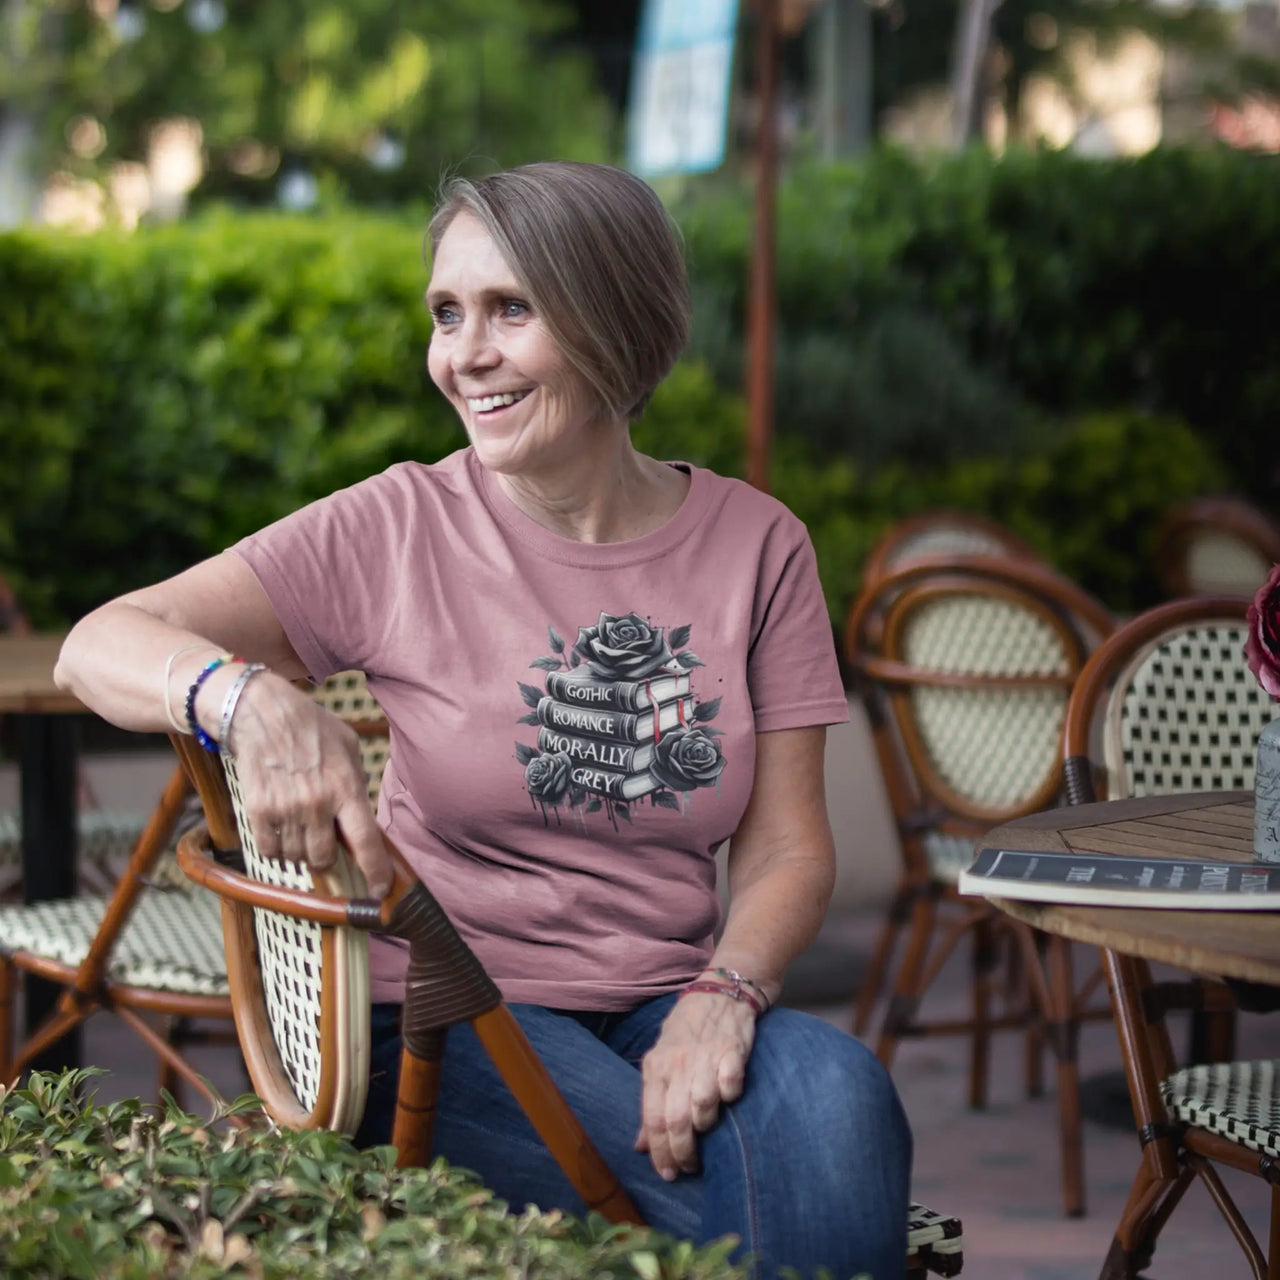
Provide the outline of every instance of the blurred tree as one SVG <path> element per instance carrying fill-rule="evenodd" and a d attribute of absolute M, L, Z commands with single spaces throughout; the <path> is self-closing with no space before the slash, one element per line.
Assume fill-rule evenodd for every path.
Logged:
<path fill-rule="evenodd" d="M 984 102 L 995 98 L 1016 128 L 1024 90 L 1033 76 L 1043 75 L 1071 87 L 1073 71 L 1069 55 L 1072 35 L 1088 35 L 1103 49 L 1129 32 L 1143 32 L 1166 48 L 1184 49 L 1205 60 L 1207 84 L 1212 66 L 1219 93 L 1227 83 L 1241 91 L 1257 78 L 1247 58 L 1232 56 L 1230 22 L 1213 0 L 1195 0 L 1176 6 L 1157 0 L 885 0 L 875 5 L 875 105 L 878 113 L 915 89 L 949 82 L 961 118 L 953 122 L 959 141 L 979 137 Z"/>
<path fill-rule="evenodd" d="M 178 121 L 200 148 L 194 198 L 225 196 L 252 203 L 307 203 L 317 191 L 336 190 L 365 203 L 429 197 L 444 170 L 489 169 L 540 157 L 606 158 L 612 115 L 588 58 L 563 44 L 573 14 L 551 0 L 172 0 L 7 0 L 24 37 L 0 47 L 0 104 L 38 119 L 37 166 L 42 175 L 58 171 L 100 179 L 124 161 L 156 166 L 157 129 Z"/>

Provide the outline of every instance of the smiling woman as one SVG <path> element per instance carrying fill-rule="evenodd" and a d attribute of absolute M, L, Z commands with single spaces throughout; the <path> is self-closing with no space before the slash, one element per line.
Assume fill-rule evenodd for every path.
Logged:
<path fill-rule="evenodd" d="M 815 937 L 834 883 L 834 854 L 823 789 L 824 727 L 848 717 L 812 548 L 802 523 L 770 496 L 687 463 L 654 459 L 633 448 L 630 427 L 688 338 L 689 298 L 678 233 L 653 191 L 614 167 L 553 162 L 449 186 L 432 221 L 430 375 L 464 422 L 471 446 L 433 465 L 406 462 L 300 510 L 181 575 L 105 605 L 74 628 L 58 665 L 59 680 L 105 717 L 137 730 L 183 726 L 210 748 L 237 756 L 245 807 L 262 853 L 329 866 L 340 834 L 377 895 L 390 878 L 378 826 L 389 832 L 483 962 L 591 1138 L 651 1226 L 704 1242 L 732 1232 L 757 1272 L 902 1275 L 911 1138 L 889 1077 L 862 1044 L 818 1019 L 774 1007 L 788 963 Z M 584 1211 L 466 1026 L 452 1029 L 444 1051 L 433 1151 L 477 1171 L 504 1200 Z M 352 734 L 289 682 L 359 668 L 393 728 L 375 826 Z M 373 1072 L 361 1140 L 385 1140 L 394 1106 L 406 956 L 389 940 L 373 946 Z M 714 854 L 730 836 L 728 913 L 721 921 Z"/>

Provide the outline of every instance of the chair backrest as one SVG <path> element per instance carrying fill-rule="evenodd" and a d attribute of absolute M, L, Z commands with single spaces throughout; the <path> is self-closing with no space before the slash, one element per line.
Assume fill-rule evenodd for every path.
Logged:
<path fill-rule="evenodd" d="M 868 555 L 864 565 L 863 582 L 869 584 L 919 558 L 935 558 L 947 554 L 971 556 L 1009 556 L 1034 560 L 1042 559 L 1029 544 L 993 520 L 971 513 L 941 509 L 914 514 L 898 522 L 882 535 Z"/>
<path fill-rule="evenodd" d="M 364 673 L 357 670 L 347 670 L 333 675 L 309 688 L 313 700 L 350 725 L 358 733 L 362 765 L 367 781 L 370 802 L 376 807 L 385 768 L 390 752 L 390 729 L 383 710 L 369 691 Z"/>
<path fill-rule="evenodd" d="M 1064 747 L 1068 795 L 1073 802 L 1194 791 L 1251 789 L 1254 782 L 1256 735 L 1276 714 L 1276 706 L 1246 666 L 1245 652 L 1247 598 L 1211 596 L 1181 599 L 1152 608 L 1125 623 L 1093 654 L 1071 696 Z M 1103 767 L 1094 765 L 1100 743 Z"/>
<path fill-rule="evenodd" d="M 995 824 L 1052 804 L 1060 789 L 1061 733 L 1070 689 L 1093 644 L 1113 628 L 1109 613 L 1089 595 L 1033 560 L 953 556 L 919 560 L 867 586 L 851 614 L 845 649 L 858 688 L 864 695 L 900 828 L 925 827 L 976 834 Z"/>
<path fill-rule="evenodd" d="M 282 910 L 281 905 L 311 904 L 324 894 L 330 902 L 358 899 L 364 891 L 361 876 L 348 858 L 340 857 L 330 872 L 313 874 L 304 864 L 262 858 L 243 809 L 238 775 L 232 757 L 212 757 L 182 736 L 171 739 L 199 793 L 207 824 L 188 833 L 179 844 L 179 860 L 186 875 L 222 894 L 224 943 L 235 1022 L 251 1081 L 270 1116 L 292 1128 L 327 1128 L 353 1134 L 362 1116 L 367 1095 L 370 1006 L 367 932 L 348 926 L 341 913 L 331 921 L 305 912 Z M 262 892 L 255 898 L 234 897 L 192 867 L 192 856 L 209 858 L 242 874 Z"/>
<path fill-rule="evenodd" d="M 1263 511 L 1239 497 L 1196 498 L 1170 510 L 1155 538 L 1155 567 L 1167 596 L 1174 598 L 1192 595 L 1253 595 L 1280 557 L 1280 525 Z"/>

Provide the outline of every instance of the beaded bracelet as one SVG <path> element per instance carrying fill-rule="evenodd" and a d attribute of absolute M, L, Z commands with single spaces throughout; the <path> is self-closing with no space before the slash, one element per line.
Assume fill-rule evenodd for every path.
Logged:
<path fill-rule="evenodd" d="M 264 663 L 248 663 L 243 668 L 226 694 L 221 711 L 218 742 L 222 750 L 229 752 L 229 735 L 234 714 L 241 695 L 246 685 L 252 677 L 267 669 Z"/>
<path fill-rule="evenodd" d="M 701 992 L 720 994 L 737 1001 L 744 1002 L 750 1006 L 758 1017 L 763 1015 L 765 1009 L 757 999 L 743 986 L 727 986 L 720 983 L 695 981 L 682 989 L 677 996 L 678 1000 L 690 994 Z"/>
<path fill-rule="evenodd" d="M 745 985 L 753 988 L 763 1003 L 766 1013 L 772 1006 L 772 1002 L 758 982 L 742 975 L 735 970 L 726 968 L 714 968 L 706 971 L 720 976 L 731 982 L 736 990 Z"/>
<path fill-rule="evenodd" d="M 187 724 L 199 746 L 208 752 L 215 753 L 219 750 L 219 745 L 202 727 L 197 720 L 195 712 L 196 697 L 205 680 L 220 667 L 229 663 L 245 661 L 229 653 L 224 653 L 215 658 L 202 669 L 191 685 L 186 696 L 185 707 Z"/>

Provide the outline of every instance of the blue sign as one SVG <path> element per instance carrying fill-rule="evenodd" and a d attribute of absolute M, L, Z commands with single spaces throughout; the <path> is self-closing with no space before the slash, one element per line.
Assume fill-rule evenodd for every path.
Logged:
<path fill-rule="evenodd" d="M 645 0 L 633 73 L 628 136 L 628 167 L 646 178 L 673 173 L 710 171 L 720 165 L 724 159 L 738 0 Z"/>

